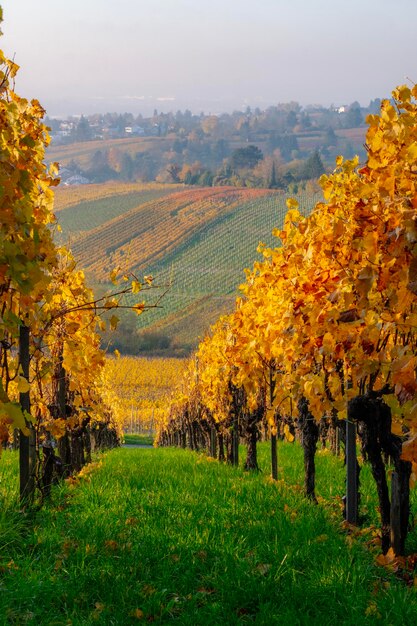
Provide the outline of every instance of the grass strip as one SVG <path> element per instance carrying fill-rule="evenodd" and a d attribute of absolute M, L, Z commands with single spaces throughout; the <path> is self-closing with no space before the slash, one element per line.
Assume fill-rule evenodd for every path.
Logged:
<path fill-rule="evenodd" d="M 183 449 L 118 449 L 103 456 L 101 465 L 82 478 L 55 489 L 52 503 L 37 513 L 34 525 L 20 528 L 20 541 L 3 548 L 0 581 L 0 612 L 5 624 L 56 624 L 78 626 L 145 623 L 190 625 L 287 624 L 413 624 L 417 613 L 417 594 L 374 564 L 374 557 L 360 541 L 349 542 L 343 533 L 338 532 L 334 516 L 340 504 L 343 470 L 341 461 L 324 454 L 318 456 L 318 493 L 330 506 L 313 506 L 293 484 L 302 474 L 302 457 L 298 446 L 280 445 L 281 479 L 276 485 L 267 479 L 267 470 L 252 475 Z M 267 445 L 260 449 L 262 465 L 267 463 Z"/>

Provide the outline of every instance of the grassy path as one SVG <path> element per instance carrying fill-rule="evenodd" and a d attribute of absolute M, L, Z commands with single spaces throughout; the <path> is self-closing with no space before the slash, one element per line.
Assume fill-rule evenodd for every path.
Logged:
<path fill-rule="evenodd" d="M 326 456 L 319 458 L 319 474 L 330 473 L 319 489 L 335 506 L 315 506 L 305 501 L 300 492 L 282 482 L 274 486 L 263 473 L 252 476 L 184 450 L 119 449 L 103 456 L 101 465 L 76 483 L 57 488 L 51 505 L 40 510 L 33 521 L 16 514 L 8 531 L 0 535 L 0 624 L 23 624 L 77 626 L 147 623 L 197 626 L 255 624 L 259 625 L 414 624 L 417 616 L 417 592 L 390 578 L 383 570 L 374 565 L 374 556 L 360 543 L 347 541 L 345 534 L 339 533 L 332 512 L 339 509 L 341 463 Z M 296 447 L 285 444 L 280 448 L 283 473 L 288 484 L 300 471 L 301 455 Z"/>

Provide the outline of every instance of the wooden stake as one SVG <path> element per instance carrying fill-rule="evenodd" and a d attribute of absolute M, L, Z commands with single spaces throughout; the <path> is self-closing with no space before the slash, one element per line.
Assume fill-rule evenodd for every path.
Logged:
<path fill-rule="evenodd" d="M 390 542 L 395 555 L 401 555 L 403 551 L 401 532 L 401 488 L 398 473 L 393 471 L 391 479 L 391 498 L 390 521 Z"/>
<path fill-rule="evenodd" d="M 31 503 L 34 497 L 35 489 L 36 448 L 36 435 L 32 425 L 26 421 L 26 426 L 29 432 L 28 436 L 20 430 L 19 441 L 19 464 L 20 486 L 20 499 L 22 503 Z M 29 381 L 29 371 L 30 357 L 29 350 L 30 334 L 29 329 L 26 325 L 21 325 L 19 331 L 19 360 L 23 376 Z M 30 391 L 24 393 L 20 393 L 20 404 L 23 411 L 30 413 Z"/>
<path fill-rule="evenodd" d="M 278 468 L 277 447 L 277 435 L 275 434 L 271 434 L 271 475 L 273 480 L 278 480 Z"/>
<path fill-rule="evenodd" d="M 356 427 L 355 423 L 347 420 L 346 423 L 346 478 L 346 521 L 352 524 L 357 524 L 358 516 L 358 500 L 357 477 L 356 439 Z"/>

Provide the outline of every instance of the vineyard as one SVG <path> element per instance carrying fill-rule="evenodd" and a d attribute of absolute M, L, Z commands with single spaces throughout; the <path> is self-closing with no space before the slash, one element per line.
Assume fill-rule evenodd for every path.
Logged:
<path fill-rule="evenodd" d="M 280 193 L 242 203 L 236 211 L 206 228 L 203 233 L 195 238 L 185 247 L 164 258 L 161 263 L 150 266 L 149 270 L 162 284 L 173 283 L 171 288 L 164 297 L 163 307 L 138 320 L 138 327 L 146 326 L 166 332 L 180 340 L 183 327 L 188 334 L 188 342 L 191 346 L 197 338 L 200 330 L 200 336 L 216 318 L 211 315 L 211 308 L 221 313 L 230 310 L 234 303 L 237 294 L 236 287 L 244 278 L 244 268 L 251 267 L 260 241 L 269 246 L 273 242 L 272 231 L 274 227 L 282 223 L 286 208 L 284 194 Z M 308 212 L 317 197 L 313 194 L 305 193 L 298 196 L 301 210 Z M 190 323 L 194 316 L 198 317 L 203 314 L 202 323 Z M 178 316 L 183 319 L 179 328 Z"/>
<path fill-rule="evenodd" d="M 83 232 L 91 230 L 104 224 L 108 221 L 140 205 L 167 195 L 181 187 L 173 185 L 107 183 L 100 185 L 92 185 L 76 187 L 58 187 L 56 192 L 55 205 L 55 211 L 58 216 L 58 222 L 64 233 L 64 237 L 69 238 L 73 241 Z"/>
<path fill-rule="evenodd" d="M 180 190 L 174 186 L 142 185 L 128 185 L 110 183 L 100 186 L 83 186 L 73 193 L 72 188 L 57 191 L 57 216 L 63 232 L 61 237 L 70 239 L 74 256 L 94 280 L 108 283 L 110 273 L 117 268 L 120 275 L 131 272 L 152 275 L 158 283 L 169 287 L 160 308 L 151 310 L 136 322 L 138 329 L 145 328 L 172 338 L 173 348 L 189 350 L 220 313 L 230 310 L 236 291 L 236 285 L 244 278 L 243 269 L 251 265 L 260 241 L 270 245 L 273 240 L 271 230 L 281 224 L 286 211 L 284 193 L 269 190 L 226 188 L 209 188 Z M 319 196 L 313 192 L 301 192 L 297 197 L 303 210 L 308 211 Z"/>
<path fill-rule="evenodd" d="M 245 201 L 271 194 L 268 190 L 247 190 L 214 188 L 181 191 L 143 204 L 111 220 L 87 233 L 73 243 L 72 249 L 75 256 L 85 268 L 91 272 L 99 281 L 106 281 L 111 270 L 119 267 L 119 273 L 140 272 L 148 273 L 151 265 L 168 255 L 197 235 L 203 228 L 235 210 Z"/>
<path fill-rule="evenodd" d="M 156 428 L 156 424 L 161 422 L 170 398 L 174 390 L 174 382 L 182 374 L 185 367 L 185 362 L 178 359 L 165 359 L 124 357 L 118 356 L 106 359 L 105 371 L 109 381 L 111 379 L 121 427 L 126 433 L 150 433 L 152 436 Z"/>
<path fill-rule="evenodd" d="M 88 190 L 85 198 L 61 196 L 57 216 L 76 215 L 73 253 L 55 240 L 54 188 L 59 184 L 56 165 L 44 166 L 49 137 L 41 104 L 20 97 L 13 91 L 17 65 L 0 53 L 1 78 L 0 103 L 0 205 L 2 216 L 0 244 L 0 611 L 4 624 L 60 624 L 74 626 L 146 623 L 211 624 L 410 624 L 415 622 L 417 574 L 416 497 L 417 459 L 417 87 L 400 86 L 381 105 L 380 114 L 368 116 L 367 160 L 337 158 L 333 173 L 320 177 L 321 194 L 288 198 L 272 190 L 230 187 L 181 189 L 132 186 Z M 140 321 L 193 338 L 190 320 L 216 314 L 227 305 L 188 360 L 132 359 L 104 353 L 103 333 L 115 333 L 126 311 L 138 321 L 128 339 L 132 344 Z M 125 433 L 155 435 L 155 450 L 119 449 Z M 81 261 L 100 284 L 96 293 L 88 286 Z"/>
<path fill-rule="evenodd" d="M 416 328 L 416 226 L 417 90 L 402 86 L 393 91 L 395 106 L 387 100 L 382 103 L 380 116 L 370 116 L 367 137 L 368 162 L 361 168 L 357 157 L 348 161 L 339 156 L 333 173 L 320 179 L 324 197 L 308 215 L 301 214 L 297 200 L 289 198 L 283 227 L 273 230 L 281 245 L 263 249 L 263 259 L 248 270 L 233 312 L 220 318 L 197 349 L 163 423 L 159 425 L 158 444 L 207 449 L 212 456 L 238 465 L 239 439 L 244 438 L 247 445 L 246 470 L 258 470 L 257 442 L 264 437 L 271 440 L 271 476 L 278 480 L 277 437 L 299 441 L 304 451 L 305 475 L 304 488 L 306 497 L 317 504 L 315 488 L 315 454 L 319 441 L 337 455 L 343 442 L 347 470 L 345 521 L 356 525 L 359 520 L 361 473 L 364 462 L 370 464 L 377 489 L 380 518 L 380 543 L 386 564 L 403 565 L 410 520 L 410 489 L 417 481 Z M 362 464 L 357 459 L 356 440 L 360 440 Z"/>

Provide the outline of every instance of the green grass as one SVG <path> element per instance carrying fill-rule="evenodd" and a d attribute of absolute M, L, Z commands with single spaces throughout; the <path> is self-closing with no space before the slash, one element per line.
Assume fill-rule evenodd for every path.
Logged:
<path fill-rule="evenodd" d="M 19 491 L 18 476 L 18 452 L 2 451 L 0 458 L 0 598 L 2 594 L 2 578 L 4 567 L 13 566 L 11 559 L 21 557 L 25 549 L 21 547 L 25 542 L 25 538 L 30 531 L 31 517 L 19 511 L 18 502 Z M 1 621 L 2 612 L 0 610 L 0 624 L 7 623 Z"/>
<path fill-rule="evenodd" d="M 284 624 L 328 625 L 341 624 L 412 624 L 417 612 L 417 594 L 374 565 L 374 557 L 359 540 L 349 546 L 334 517 L 343 488 L 343 469 L 341 461 L 322 454 L 318 458 L 318 492 L 331 503 L 317 507 L 306 501 L 299 490 L 290 485 L 300 480 L 301 452 L 297 445 L 282 444 L 279 451 L 281 480 L 276 486 L 267 479 L 268 470 L 250 475 L 188 451 L 169 449 L 118 449 L 103 456 L 103 464 L 75 486 L 66 485 L 55 490 L 52 503 L 37 513 L 33 528 L 19 529 L 24 548 L 13 545 L 3 548 L 0 584 L 0 614 L 3 624 L 35 624 L 84 626 L 133 624 L 137 622 L 197 626 L 255 624 L 259 625 Z M 267 464 L 268 450 L 266 445 L 261 446 L 261 465 Z"/>
<path fill-rule="evenodd" d="M 139 434 L 124 434 L 124 443 L 128 445 L 153 445 L 154 439 L 153 435 Z"/>

